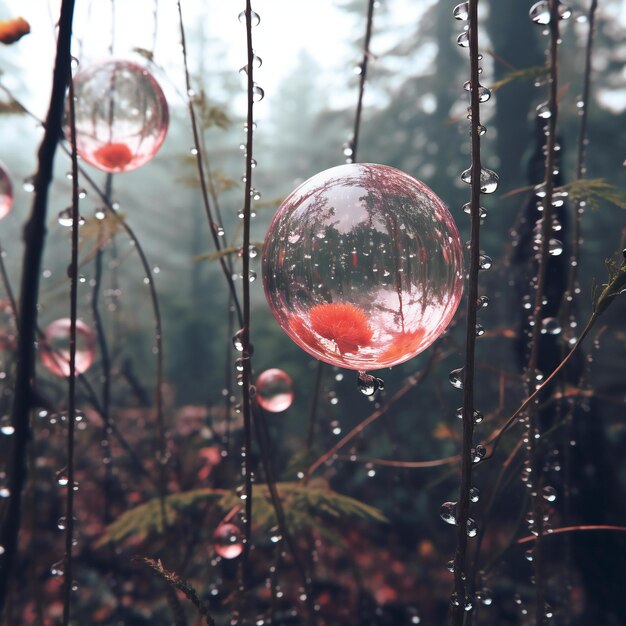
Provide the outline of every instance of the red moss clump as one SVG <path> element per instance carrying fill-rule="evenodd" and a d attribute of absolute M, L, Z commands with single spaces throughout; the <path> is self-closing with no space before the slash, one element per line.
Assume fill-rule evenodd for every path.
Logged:
<path fill-rule="evenodd" d="M 334 342 L 341 353 L 354 353 L 370 344 L 373 336 L 373 332 L 367 316 L 363 310 L 356 306 L 348 303 L 328 303 L 314 306 L 309 313 L 311 326 L 314 331 L 323 337 Z"/>
<path fill-rule="evenodd" d="M 420 346 L 423 340 L 425 333 L 424 328 L 420 328 L 412 332 L 405 332 L 397 334 L 392 340 L 387 349 L 381 354 L 381 360 L 391 363 L 395 362 L 409 354 L 414 353 Z"/>
<path fill-rule="evenodd" d="M 104 145 L 94 152 L 93 156 L 102 166 L 111 169 L 116 169 L 121 170 L 133 160 L 133 154 L 128 146 L 123 143 L 109 143 Z"/>

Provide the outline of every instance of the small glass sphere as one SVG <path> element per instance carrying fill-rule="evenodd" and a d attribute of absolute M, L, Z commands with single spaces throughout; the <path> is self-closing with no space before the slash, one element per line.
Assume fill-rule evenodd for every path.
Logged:
<path fill-rule="evenodd" d="M 276 368 L 272 368 L 265 371 L 259 375 L 256 382 L 257 398 L 258 404 L 264 409 L 270 412 L 278 413 L 286 410 L 291 406 L 294 396 L 291 377 L 281 369 Z"/>
<path fill-rule="evenodd" d="M 153 158 L 160 148 L 165 138 L 169 123 L 169 112 L 165 97 L 158 83 L 146 69 L 134 63 L 125 61 L 108 61 L 89 66 L 77 73 L 74 79 L 77 152 L 82 159 L 99 169 L 111 173 L 125 172 L 138 168 Z M 70 131 L 66 121 L 66 136 L 70 138 Z"/>
<path fill-rule="evenodd" d="M 225 559 L 233 559 L 239 557 L 243 551 L 243 542 L 242 533 L 236 525 L 228 523 L 222 523 L 216 530 L 213 537 L 214 543 L 214 547 L 216 554 Z"/>
<path fill-rule="evenodd" d="M 0 219 L 4 218 L 11 212 L 13 205 L 13 188 L 11 180 L 7 171 L 3 163 L 0 161 Z"/>
<path fill-rule="evenodd" d="M 280 206 L 266 237 L 263 252 L 263 279 L 266 297 L 275 318 L 290 338 L 314 357 L 336 366 L 363 371 L 397 365 L 425 350 L 445 329 L 454 315 L 462 294 L 462 245 L 454 220 L 441 200 L 423 183 L 394 168 L 373 164 L 347 164 L 321 172 L 300 185 Z"/>
<path fill-rule="evenodd" d="M 71 322 L 69 318 L 61 318 L 51 323 L 45 330 L 45 336 L 40 345 L 40 359 L 43 366 L 55 376 L 66 377 L 70 376 L 70 366 L 69 362 L 70 356 L 69 343 Z M 76 375 L 82 374 L 88 370 L 92 363 L 95 355 L 95 335 L 89 326 L 80 320 L 76 320 L 76 340 L 75 371 Z"/>

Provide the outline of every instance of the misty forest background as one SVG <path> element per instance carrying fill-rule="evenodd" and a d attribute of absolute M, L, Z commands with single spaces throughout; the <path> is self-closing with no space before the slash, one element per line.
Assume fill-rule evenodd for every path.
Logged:
<path fill-rule="evenodd" d="M 387 391 L 372 401 L 357 392 L 354 373 L 325 366 L 317 401 L 317 420 L 310 449 L 307 444 L 317 365 L 281 332 L 266 304 L 261 283 L 260 255 L 251 263 L 260 278 L 252 284 L 254 371 L 279 366 L 294 379 L 295 401 L 287 412 L 267 417 L 276 480 L 293 483 L 309 465 L 419 373 L 420 380 L 392 407 L 315 472 L 316 486 L 360 501 L 362 510 L 330 502 L 328 516 L 308 509 L 289 516 L 297 544 L 310 570 L 320 622 L 327 625 L 444 624 L 454 577 L 445 567 L 454 552 L 456 534 L 439 518 L 440 503 L 457 498 L 458 462 L 416 468 L 377 462 L 441 460 L 459 453 L 461 430 L 455 411 L 463 399 L 448 383 L 448 372 L 462 364 L 464 337 L 463 305 L 446 335 L 418 358 L 382 373 Z M 236 564 L 215 558 L 211 535 L 229 508 L 210 499 L 180 502 L 175 548 L 165 546 L 147 519 L 131 519 L 132 532 L 107 545 L 105 525 L 158 495 L 150 475 L 157 473 L 154 414 L 154 324 L 149 291 L 133 245 L 109 220 L 106 236 L 92 224 L 98 198 L 88 189 L 79 209 L 88 222 L 81 232 L 79 316 L 90 324 L 95 252 L 100 247 L 104 268 L 101 304 L 112 363 L 111 420 L 127 446 L 111 436 L 111 476 L 102 461 L 102 420 L 81 391 L 78 404 L 85 417 L 77 433 L 78 517 L 73 619 L 76 624 L 173 624 L 164 582 L 133 556 L 153 556 L 192 584 L 221 625 L 240 612 Z M 153 161 L 137 171 L 114 176 L 112 199 L 139 239 L 154 272 L 163 317 L 165 417 L 168 431 L 168 492 L 181 493 L 200 488 L 234 490 L 242 484 L 239 454 L 242 437 L 231 337 L 235 330 L 225 280 L 215 258 L 199 190 L 180 59 L 150 57 L 150 45 L 140 41 L 134 49 L 116 50 L 116 56 L 147 64 L 162 85 L 169 100 L 171 123 L 165 144 Z M 496 88 L 481 110 L 488 131 L 483 140 L 483 164 L 500 174 L 499 192 L 483 199 L 487 214 L 481 233 L 481 247 L 495 261 L 490 271 L 481 273 L 481 291 L 491 299 L 480 320 L 487 332 L 478 341 L 476 406 L 486 417 L 476 429 L 482 439 L 504 422 L 523 400 L 528 281 L 533 272 L 532 231 L 537 216 L 531 187 L 543 181 L 544 135 L 534 111 L 545 98 L 545 86 L 534 87 L 535 68 L 544 66 L 547 37 L 528 19 L 529 1 L 481 2 L 482 84 Z M 467 52 L 456 44 L 460 24 L 452 18 L 453 2 L 383 2 L 376 8 L 358 159 L 393 166 L 427 183 L 451 209 L 464 241 L 468 239 L 467 188 L 458 177 L 470 164 L 465 82 L 468 78 Z M 604 315 L 542 411 L 542 423 L 550 432 L 545 476 L 558 495 L 549 505 L 553 527 L 600 524 L 626 526 L 625 334 L 623 300 Z M 325 91 L 331 70 L 306 51 L 297 52 L 293 72 L 266 94 L 255 138 L 254 186 L 263 195 L 255 205 L 251 241 L 261 242 L 280 200 L 307 177 L 345 161 L 342 149 L 353 129 L 367 2 L 347 0 L 332 5 L 353 27 L 342 34 L 350 46 L 333 96 Z M 54 476 L 64 466 L 66 386 L 39 367 L 38 384 L 49 405 L 33 413 L 24 523 L 5 624 L 60 624 L 61 580 L 49 568 L 63 557 L 63 534 L 57 527 L 65 497 Z M 223 61 L 227 56 L 208 2 L 186 24 L 189 61 L 211 180 L 231 246 L 240 246 L 244 130 L 241 77 Z M 625 625 L 626 535 L 619 532 L 579 532 L 547 540 L 546 587 L 554 624 Z M 476 624 L 530 624 L 534 594 L 525 546 L 510 542 L 528 535 L 525 491 L 516 459 L 490 512 L 480 559 Z M 623 2 L 603 0 L 598 9 L 588 126 L 587 179 L 604 179 L 619 194 L 625 183 L 626 38 Z M 607 281 L 606 258 L 620 256 L 626 240 L 623 200 L 608 201 L 606 190 L 587 198 L 574 307 L 560 334 L 543 339 L 539 369 L 548 374 L 566 352 L 567 343 L 586 322 L 592 310 L 593 286 Z M 252 613 L 269 624 L 304 623 L 300 584 L 291 553 L 272 542 L 273 513 L 259 503 L 251 560 Z M 0 157 L 13 177 L 16 206 L 0 226 L 0 240 L 10 281 L 17 292 L 22 256 L 21 232 L 33 198 L 21 185 L 36 169 L 36 153 L 43 131 L 28 115 L 7 112 L 0 117 Z M 583 69 L 589 2 L 572 0 L 573 16 L 563 22 L 559 61 L 558 186 L 575 179 Z M 39 325 L 68 315 L 69 232 L 55 217 L 71 203 L 70 161 L 57 153 L 40 292 Z M 0 80 L 20 102 L 46 102 L 49 87 L 25 81 L 24 65 L 35 63 L 52 69 L 51 33 L 33 32 L 16 45 L 0 48 Z M 557 211 L 564 251 L 550 260 L 547 296 L 555 317 L 568 280 L 576 204 L 568 201 Z M 494 457 L 476 467 L 474 481 L 483 494 L 474 513 L 480 528 L 491 489 L 521 433 L 513 429 Z M 12 352 L 0 351 L 0 417 L 10 411 Z M 304 29 L 318 3 L 301 1 L 272 28 Z M 14 331 L 5 293 L 0 290 L 0 336 Z M 157 37 L 178 41 L 178 23 L 160 20 Z M 88 53 L 91 34 L 76 29 L 75 54 Z M 102 369 L 99 355 L 86 377 L 99 389 Z M 11 441 L 0 435 L 0 479 Z M 134 18 L 135 10 L 118 3 L 116 21 Z M 182 604 L 189 624 L 202 623 L 192 605 Z M 103 27 L 93 48 L 107 49 L 110 34 Z M 258 30 L 268 28 L 260 1 Z M 152 20 L 151 3 L 145 3 L 144 21 Z M 11 14 L 7 4 L 0 1 L 0 17 Z M 102 185 L 105 175 L 88 169 Z M 237 275 L 240 260 L 231 254 Z"/>

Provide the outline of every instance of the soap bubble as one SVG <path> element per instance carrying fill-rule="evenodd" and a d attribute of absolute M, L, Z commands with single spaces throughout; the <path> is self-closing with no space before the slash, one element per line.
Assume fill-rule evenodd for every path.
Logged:
<path fill-rule="evenodd" d="M 394 168 L 373 164 L 347 164 L 321 172 L 300 185 L 281 205 L 268 231 L 263 250 L 263 280 L 267 300 L 274 316 L 288 336 L 311 355 L 332 365 L 361 371 L 389 367 L 404 362 L 427 348 L 445 329 L 454 315 L 462 294 L 462 244 L 452 217 L 440 199 L 423 183 Z"/>
<path fill-rule="evenodd" d="M 0 220 L 11 212 L 13 205 L 13 188 L 11 180 L 7 171 L 3 163 L 0 161 Z"/>
<path fill-rule="evenodd" d="M 256 380 L 257 400 L 259 405 L 264 409 L 270 412 L 280 412 L 284 411 L 290 407 L 292 403 L 294 395 L 292 388 L 292 379 L 287 373 L 280 369 L 276 368 L 271 368 L 261 373 Z"/>
<path fill-rule="evenodd" d="M 213 537 L 215 552 L 221 557 L 225 559 L 234 559 L 241 555 L 243 551 L 243 546 L 242 533 L 236 525 L 228 523 L 222 523 L 216 530 Z"/>
<path fill-rule="evenodd" d="M 155 156 L 164 141 L 169 123 L 168 106 L 160 86 L 148 71 L 135 63 L 124 61 L 109 61 L 92 65 L 78 72 L 74 79 L 76 138 L 78 155 L 88 163 L 105 172 L 116 173 L 135 169 L 143 165 Z M 65 133 L 70 136 L 69 126 Z"/>
<path fill-rule="evenodd" d="M 45 336 L 40 345 L 40 357 L 42 365 L 55 376 L 66 377 L 70 376 L 70 366 L 69 362 L 70 356 L 69 346 L 70 330 L 70 318 L 61 318 L 51 323 L 45 330 Z M 95 336 L 92 330 L 81 320 L 76 320 L 76 341 L 75 374 L 81 374 L 88 370 L 93 361 L 95 352 Z"/>

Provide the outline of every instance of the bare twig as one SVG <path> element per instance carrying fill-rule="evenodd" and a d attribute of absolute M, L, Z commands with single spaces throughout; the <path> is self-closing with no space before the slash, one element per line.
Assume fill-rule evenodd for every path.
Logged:
<path fill-rule="evenodd" d="M 469 5 L 470 104 L 471 118 L 470 128 L 471 142 L 470 241 L 470 260 L 466 314 L 466 342 L 463 381 L 464 395 L 462 421 L 463 435 L 461 457 L 461 475 L 456 513 L 457 535 L 457 544 L 454 561 L 455 600 L 452 604 L 452 625 L 462 626 L 464 620 L 467 589 L 466 589 L 468 529 L 470 506 L 470 492 L 472 480 L 472 455 L 474 424 L 474 400 L 475 354 L 478 291 L 478 276 L 480 268 L 480 204 L 481 182 L 480 119 L 480 96 L 479 87 L 480 67 L 478 37 L 478 0 L 470 0 Z"/>
<path fill-rule="evenodd" d="M 44 136 L 38 154 L 39 165 L 35 185 L 31 215 L 24 231 L 25 249 L 20 293 L 18 355 L 13 403 L 11 417 L 14 433 L 11 459 L 10 498 L 0 532 L 0 545 L 4 546 L 3 566 L 0 570 L 0 616 L 4 608 L 13 564 L 17 551 L 18 533 L 20 528 L 22 491 L 27 478 L 26 449 L 30 435 L 29 414 L 31 408 L 34 367 L 34 346 L 41 261 L 45 242 L 48 191 L 52 179 L 54 157 L 61 133 L 65 94 L 70 74 L 71 59 L 70 50 L 74 4 L 74 0 L 63 0 L 60 15 L 53 83 Z"/>
<path fill-rule="evenodd" d="M 67 455 L 67 475 L 65 539 L 63 606 L 63 626 L 68 626 L 70 621 L 72 587 L 73 587 L 74 491 L 75 482 L 74 440 L 76 409 L 76 333 L 78 286 L 78 246 L 79 212 L 78 161 L 76 146 L 75 104 L 73 79 L 70 75 L 68 99 L 71 153 L 72 196 L 71 258 L 69 267 L 70 289 L 70 325 L 69 348 L 68 406 Z"/>

